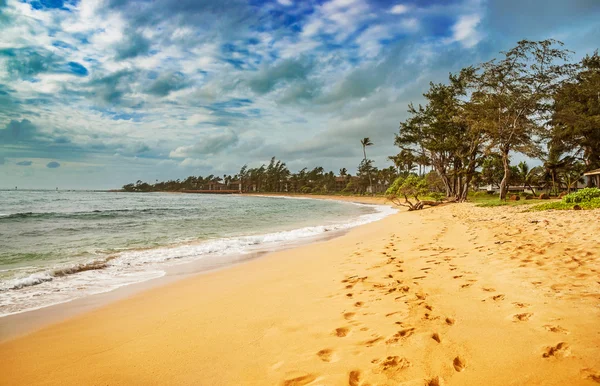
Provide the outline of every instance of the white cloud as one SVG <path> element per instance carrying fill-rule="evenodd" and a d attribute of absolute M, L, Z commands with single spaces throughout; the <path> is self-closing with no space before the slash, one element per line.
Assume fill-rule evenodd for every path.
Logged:
<path fill-rule="evenodd" d="M 390 38 L 392 36 L 391 31 L 387 28 L 381 25 L 376 25 L 367 29 L 356 39 L 356 43 L 359 44 L 361 50 L 361 54 L 367 57 L 373 57 L 379 54 L 381 47 L 381 40 Z"/>
<path fill-rule="evenodd" d="M 278 3 L 285 6 L 291 6 L 293 4 L 292 0 L 277 0 Z"/>
<path fill-rule="evenodd" d="M 397 15 L 400 15 L 408 12 L 410 8 L 409 6 L 402 4 L 398 4 L 394 6 L 389 10 L 389 13 Z"/>
<path fill-rule="evenodd" d="M 185 158 L 179 165 L 183 167 L 206 168 L 210 168 L 211 166 L 210 162 L 208 162 L 205 160 L 198 159 L 192 158 Z"/>
<path fill-rule="evenodd" d="M 459 18 L 452 28 L 453 34 L 451 41 L 454 42 L 459 42 L 465 47 L 469 48 L 475 46 L 482 38 L 481 34 L 478 32 L 477 28 L 481 21 L 481 17 L 475 13 L 471 15 L 464 15 Z"/>
<path fill-rule="evenodd" d="M 219 153 L 227 148 L 228 148 L 238 143 L 239 137 L 232 129 L 225 129 L 224 131 L 211 133 L 203 136 L 201 140 L 195 144 L 187 146 L 181 146 L 172 151 L 169 156 L 172 158 L 181 158 L 210 155 Z"/>

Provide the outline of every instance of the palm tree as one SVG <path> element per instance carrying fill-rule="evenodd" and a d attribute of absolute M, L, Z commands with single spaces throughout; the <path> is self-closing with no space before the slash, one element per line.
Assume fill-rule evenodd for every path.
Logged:
<path fill-rule="evenodd" d="M 369 137 L 365 137 L 360 141 L 363 148 L 364 159 L 365 163 L 367 159 L 366 152 L 366 147 L 368 146 L 372 146 L 373 144 L 370 140 L 370 138 Z M 371 193 L 373 192 L 372 185 L 372 181 L 370 171 L 368 175 L 369 179 L 369 188 Z"/>
<path fill-rule="evenodd" d="M 552 183 L 552 189 L 554 194 L 558 194 L 557 183 L 560 189 L 560 183 L 561 171 L 569 169 L 571 164 L 573 164 L 575 160 L 572 156 L 568 155 L 563 157 L 563 150 L 558 146 L 550 145 L 547 157 L 543 161 L 543 166 L 548 176 L 550 176 Z"/>
<path fill-rule="evenodd" d="M 345 177 L 347 174 L 347 169 L 345 168 L 341 168 L 339 171 L 340 177 Z"/>
<path fill-rule="evenodd" d="M 530 189 L 533 195 L 536 195 L 536 193 L 533 186 L 539 184 L 539 181 L 543 178 L 544 168 L 540 166 L 535 167 L 530 169 L 526 162 L 522 161 L 517 166 L 518 174 L 517 176 L 524 186 Z"/>
<path fill-rule="evenodd" d="M 371 142 L 369 137 L 365 137 L 360 141 L 363 148 L 364 159 L 366 160 L 367 159 L 366 152 L 366 147 L 371 146 L 374 144 Z"/>

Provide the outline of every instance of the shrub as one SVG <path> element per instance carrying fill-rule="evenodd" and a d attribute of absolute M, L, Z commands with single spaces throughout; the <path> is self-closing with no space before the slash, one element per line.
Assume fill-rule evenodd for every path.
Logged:
<path fill-rule="evenodd" d="M 588 202 L 596 198 L 600 197 L 600 189 L 596 188 L 586 188 L 567 195 L 562 199 L 566 203 L 577 203 Z"/>
<path fill-rule="evenodd" d="M 600 209 L 600 197 L 598 197 L 586 202 L 582 202 L 578 204 L 568 203 L 563 201 L 544 203 L 545 204 L 536 205 L 530 208 L 529 211 L 557 210 L 578 210 L 585 209 L 583 210 L 596 209 Z"/>
<path fill-rule="evenodd" d="M 443 193 L 439 192 L 433 192 L 429 194 L 429 198 L 430 197 L 435 201 L 441 201 L 443 200 L 445 196 Z"/>
<path fill-rule="evenodd" d="M 431 194 L 425 178 L 416 176 L 411 174 L 412 175 L 398 177 L 386 191 L 386 198 L 399 206 L 404 206 L 409 208 L 409 210 L 420 210 L 426 205 L 435 206 L 441 203 L 437 201 L 422 201 L 418 198 L 424 196 Z M 411 202 L 412 198 L 416 202 Z"/>

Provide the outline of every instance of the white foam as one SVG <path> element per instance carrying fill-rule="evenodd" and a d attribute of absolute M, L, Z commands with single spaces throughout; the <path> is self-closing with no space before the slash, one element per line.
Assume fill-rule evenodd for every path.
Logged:
<path fill-rule="evenodd" d="M 49 281 L 53 281 L 54 277 L 47 273 L 43 272 L 44 273 L 35 273 L 28 276 L 7 281 L 0 286 L 0 291 L 5 291 L 17 289 L 21 289 L 25 287 L 32 286 Z"/>
<path fill-rule="evenodd" d="M 362 215 L 350 221 L 321 225 L 271 233 L 218 239 L 197 243 L 133 251 L 125 251 L 119 253 L 106 262 L 106 268 L 79 272 L 58 278 L 53 273 L 58 267 L 46 272 L 29 273 L 25 276 L 4 282 L 0 287 L 0 317 L 71 301 L 77 298 L 110 291 L 123 286 L 153 279 L 164 275 L 167 266 L 195 261 L 210 256 L 222 256 L 226 263 L 234 261 L 236 256 L 262 250 L 272 250 L 290 243 L 316 237 L 326 232 L 343 230 L 375 221 L 397 212 L 390 206 L 351 204 L 371 207 L 377 210 L 373 213 Z M 280 197 L 287 199 L 308 199 L 297 197 Z M 227 256 L 233 257 L 227 262 Z"/>

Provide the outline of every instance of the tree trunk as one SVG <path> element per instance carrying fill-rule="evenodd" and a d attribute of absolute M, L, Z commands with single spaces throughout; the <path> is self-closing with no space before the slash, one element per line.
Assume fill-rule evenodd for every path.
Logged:
<path fill-rule="evenodd" d="M 502 180 L 500 184 L 500 199 L 502 200 L 506 199 L 506 197 L 508 189 L 508 185 L 510 177 L 510 167 L 508 155 L 508 151 L 504 151 L 502 155 L 502 159 L 504 171 L 504 175 Z"/>
<path fill-rule="evenodd" d="M 373 194 L 372 182 L 370 170 L 368 171 L 369 183 L 370 194 Z M 364 158 L 365 164 L 367 159 L 366 154 L 366 148 L 363 144 L 363 150 Z"/>

